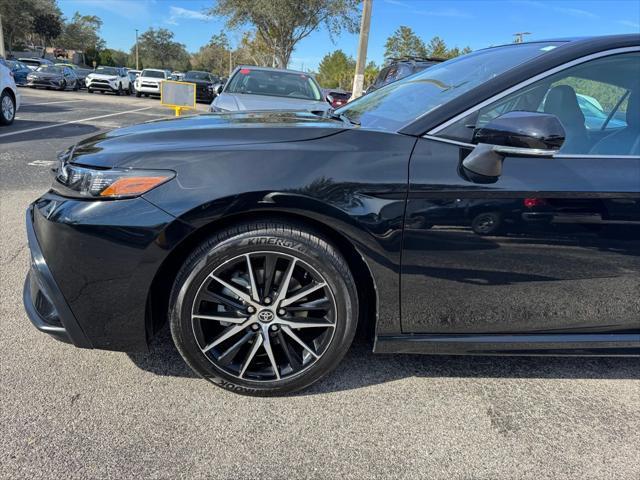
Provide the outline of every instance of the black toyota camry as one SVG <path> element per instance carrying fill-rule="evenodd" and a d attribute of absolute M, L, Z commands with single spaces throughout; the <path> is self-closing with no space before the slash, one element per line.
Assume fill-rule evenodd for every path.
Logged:
<path fill-rule="evenodd" d="M 24 291 L 24 305 L 35 328 L 79 347 L 129 351 L 144 350 L 165 323 L 169 323 L 174 342 L 187 363 L 199 374 L 224 388 L 255 395 L 283 394 L 311 385 L 333 369 L 348 350 L 358 325 L 372 327 L 375 353 L 640 355 L 640 34 L 573 40 L 559 40 L 494 47 L 453 59 L 389 85 L 322 116 L 307 112 L 267 112 L 202 115 L 130 126 L 87 139 L 62 152 L 51 190 L 29 206 L 26 219 L 32 262 Z M 518 229 L 485 229 L 478 236 L 467 223 L 449 218 L 456 205 L 477 206 L 518 223 Z"/>

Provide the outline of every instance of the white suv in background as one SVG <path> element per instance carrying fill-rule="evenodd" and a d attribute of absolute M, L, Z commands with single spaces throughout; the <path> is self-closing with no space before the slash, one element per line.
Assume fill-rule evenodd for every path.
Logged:
<path fill-rule="evenodd" d="M 170 79 L 170 73 L 164 70 L 158 69 L 144 69 L 138 77 L 135 82 L 136 97 L 140 97 L 144 94 L 147 98 L 150 95 L 160 95 L 160 85 L 162 81 Z"/>
<path fill-rule="evenodd" d="M 15 115 L 20 105 L 20 94 L 18 91 L 11 71 L 7 66 L 3 58 L 0 56 L 0 125 L 9 125 L 14 122 Z"/>
<path fill-rule="evenodd" d="M 115 93 L 116 95 L 127 94 L 131 94 L 132 92 L 130 81 L 126 70 L 120 67 L 104 66 L 99 66 L 85 78 L 85 83 L 89 93 L 95 91 L 99 91 L 103 92 L 107 91 Z"/>

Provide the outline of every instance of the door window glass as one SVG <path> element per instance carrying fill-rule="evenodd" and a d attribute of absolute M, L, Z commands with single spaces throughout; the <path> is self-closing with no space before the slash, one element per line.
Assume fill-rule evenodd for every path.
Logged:
<path fill-rule="evenodd" d="M 473 141 L 473 132 L 484 126 L 493 119 L 510 111 L 524 111 L 549 113 L 558 117 L 565 130 L 566 138 L 560 153 L 590 154 L 636 155 L 640 148 L 640 112 L 638 106 L 640 99 L 640 52 L 601 58 L 572 67 L 527 86 L 473 113 L 443 130 L 442 136 L 467 142 Z"/>

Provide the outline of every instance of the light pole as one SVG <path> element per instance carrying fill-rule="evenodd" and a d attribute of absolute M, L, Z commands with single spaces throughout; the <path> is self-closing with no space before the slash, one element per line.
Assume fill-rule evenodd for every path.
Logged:
<path fill-rule="evenodd" d="M 352 96 L 352 100 L 362 95 L 364 82 L 364 74 L 366 63 L 366 58 L 370 25 L 372 5 L 372 0 L 364 0 L 363 10 L 360 31 L 358 51 L 356 66 L 356 70 L 353 85 Z"/>
<path fill-rule="evenodd" d="M 136 55 L 136 70 L 139 70 L 139 63 L 138 44 L 138 29 L 135 29 L 136 37 L 135 51 Z"/>

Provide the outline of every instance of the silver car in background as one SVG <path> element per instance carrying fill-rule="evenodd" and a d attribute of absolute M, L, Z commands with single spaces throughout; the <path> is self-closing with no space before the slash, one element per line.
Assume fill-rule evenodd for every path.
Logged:
<path fill-rule="evenodd" d="M 209 107 L 211 112 L 224 112 L 270 110 L 285 110 L 326 111 L 331 107 L 322 94 L 321 88 L 312 76 L 300 71 L 250 66 L 241 66 L 236 68 L 225 85 L 218 87 L 218 94 Z"/>

